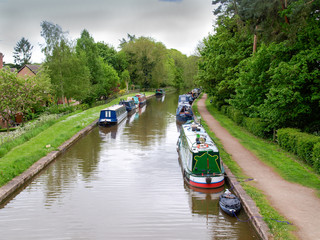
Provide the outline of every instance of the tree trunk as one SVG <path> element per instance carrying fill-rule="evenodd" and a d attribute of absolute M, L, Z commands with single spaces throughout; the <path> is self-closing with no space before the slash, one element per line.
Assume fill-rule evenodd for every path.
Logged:
<path fill-rule="evenodd" d="M 253 49 L 253 54 L 256 52 L 257 48 L 257 33 L 258 25 L 256 25 L 254 34 Z"/>
<path fill-rule="evenodd" d="M 282 10 L 288 9 L 287 8 L 287 0 L 282 0 Z M 285 19 L 285 21 L 288 25 L 289 23 L 289 21 L 286 15 L 284 17 Z"/>

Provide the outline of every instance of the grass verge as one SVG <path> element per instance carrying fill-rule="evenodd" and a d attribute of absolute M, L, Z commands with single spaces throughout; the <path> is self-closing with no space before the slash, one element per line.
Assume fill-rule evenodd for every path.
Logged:
<path fill-rule="evenodd" d="M 217 145 L 219 149 L 220 155 L 223 160 L 223 163 L 226 164 L 231 171 L 235 176 L 240 184 L 246 192 L 253 200 L 256 204 L 259 209 L 260 213 L 270 230 L 273 235 L 276 240 L 284 239 L 289 240 L 295 240 L 297 239 L 293 233 L 292 233 L 295 229 L 295 227 L 286 223 L 287 220 L 281 215 L 271 206 L 266 198 L 260 190 L 251 185 L 251 183 L 242 181 L 244 179 L 250 178 L 244 174 L 239 166 L 236 162 L 232 160 L 229 154 L 225 151 L 221 142 L 210 129 L 205 121 L 202 120 L 201 123 L 204 127 L 209 135 Z M 197 106 L 196 101 L 193 105 L 194 115 L 200 116 Z M 216 113 L 214 112 L 215 117 L 221 124 L 221 120 L 226 120 L 222 119 L 216 118 Z M 213 113 L 211 110 L 210 112 L 212 115 Z M 256 137 L 253 136 L 255 141 Z M 233 122 L 229 119 L 233 124 Z M 278 222 L 283 221 L 285 222 Z"/>
<path fill-rule="evenodd" d="M 52 151 L 57 149 L 60 145 L 96 120 L 99 116 L 100 110 L 112 105 L 117 104 L 119 101 L 120 97 L 105 105 L 101 105 L 84 111 L 78 111 L 60 118 L 57 122 L 50 126 L 43 127 L 41 132 L 37 132 L 34 137 L 26 140 L 20 140 L 21 144 L 8 151 L 4 156 L 0 158 L 0 187 L 7 183 L 14 178 L 29 168 L 34 163 Z M 155 92 L 145 92 L 146 96 L 153 95 Z M 122 99 L 133 94 L 121 96 Z"/>

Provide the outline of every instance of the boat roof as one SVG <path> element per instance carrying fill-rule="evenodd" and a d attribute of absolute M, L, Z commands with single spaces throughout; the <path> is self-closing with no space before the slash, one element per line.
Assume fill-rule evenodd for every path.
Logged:
<path fill-rule="evenodd" d="M 121 108 L 125 108 L 125 106 L 117 104 L 112 106 L 111 106 L 107 108 L 101 110 L 101 111 L 112 110 L 117 110 Z"/>
<path fill-rule="evenodd" d="M 186 122 L 188 123 L 182 125 L 182 128 L 185 134 L 189 148 L 190 149 L 195 152 L 202 151 L 208 151 L 219 152 L 219 151 L 215 144 L 208 134 L 207 134 L 205 130 L 201 125 L 194 122 Z M 199 145 L 196 140 L 198 138 L 202 138 L 204 141 L 200 148 L 196 147 Z"/>

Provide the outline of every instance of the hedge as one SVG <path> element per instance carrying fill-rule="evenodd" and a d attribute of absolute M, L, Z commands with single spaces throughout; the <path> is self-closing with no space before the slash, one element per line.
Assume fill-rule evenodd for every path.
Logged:
<path fill-rule="evenodd" d="M 268 127 L 268 123 L 259 118 L 252 118 L 244 117 L 243 120 L 243 126 L 253 134 L 256 136 L 263 138 L 269 138 L 272 136 L 272 132 Z"/>
<path fill-rule="evenodd" d="M 318 143 L 314 145 L 313 152 L 313 166 L 315 170 L 319 173 L 320 173 L 320 143 Z"/>
<path fill-rule="evenodd" d="M 277 139 L 279 144 L 282 148 L 291 152 L 297 155 L 303 160 L 310 165 L 315 167 L 315 165 L 319 164 L 319 152 L 317 156 L 315 145 L 320 144 L 320 137 L 311 134 L 300 132 L 300 129 L 285 128 L 277 130 Z M 318 167 L 314 169 L 317 170 Z"/>

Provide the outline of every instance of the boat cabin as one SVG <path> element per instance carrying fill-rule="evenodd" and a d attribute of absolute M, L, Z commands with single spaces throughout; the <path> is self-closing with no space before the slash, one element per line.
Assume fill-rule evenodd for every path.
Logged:
<path fill-rule="evenodd" d="M 146 104 L 147 99 L 146 98 L 145 94 L 141 93 L 140 94 L 136 94 L 136 97 L 138 97 L 139 105 L 140 107 Z"/>
<path fill-rule="evenodd" d="M 156 94 L 155 92 L 156 96 L 161 96 L 166 92 L 162 89 L 156 89 Z"/>
<path fill-rule="evenodd" d="M 183 95 L 179 95 L 179 97 L 178 104 L 185 103 L 187 103 L 192 104 L 193 100 L 192 96 L 189 94 L 185 94 Z"/>
<path fill-rule="evenodd" d="M 117 124 L 127 117 L 127 111 L 125 106 L 123 105 L 114 105 L 112 106 L 107 108 L 100 111 L 99 124 L 102 125 Z"/>
<path fill-rule="evenodd" d="M 120 99 L 119 105 L 124 105 L 126 108 L 127 112 L 129 112 L 137 108 L 136 107 L 136 106 L 133 100 L 126 100 L 122 99 L 121 101 Z"/>

